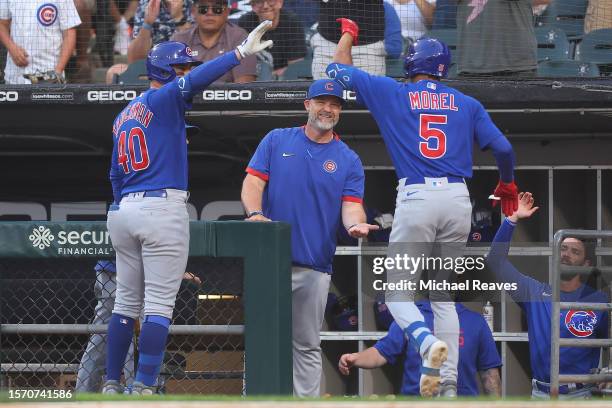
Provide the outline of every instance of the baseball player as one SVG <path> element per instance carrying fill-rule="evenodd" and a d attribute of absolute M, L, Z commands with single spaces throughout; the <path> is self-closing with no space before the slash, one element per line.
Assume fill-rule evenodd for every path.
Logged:
<path fill-rule="evenodd" d="M 102 334 L 92 334 L 80 362 L 77 374 L 75 390 L 78 392 L 99 392 L 104 371 L 104 364 L 106 357 L 106 349 L 105 345 L 107 336 Z M 99 260 L 94 267 L 96 274 L 96 281 L 94 287 L 94 291 L 97 299 L 97 303 L 95 309 L 95 315 L 93 319 L 92 324 L 96 325 L 101 324 L 108 324 L 110 320 L 115 301 L 116 281 L 116 267 L 115 262 L 108 260 Z M 128 386 L 132 384 L 134 378 L 133 365 L 133 345 L 130 341 L 130 346 L 125 360 L 124 373 L 125 382 Z"/>
<path fill-rule="evenodd" d="M 530 358 L 533 377 L 532 382 L 532 398 L 549 398 L 550 388 L 550 358 L 551 336 L 550 330 L 551 296 L 551 288 L 549 284 L 538 281 L 519 272 L 508 260 L 508 252 L 514 229 L 518 220 L 528 218 L 539 208 L 534 206 L 533 194 L 527 192 L 519 194 L 519 208 L 514 214 L 503 221 L 494 238 L 487 262 L 498 281 L 517 284 L 517 290 L 507 292 L 526 314 L 528 329 Z M 596 311 L 585 309 L 579 310 L 561 310 L 560 321 L 560 338 L 608 338 L 608 311 Z M 590 370 L 599 366 L 600 356 L 600 349 L 581 347 L 561 347 L 559 359 L 560 374 L 589 374 Z M 560 302 L 608 303 L 607 295 L 581 282 L 579 274 L 562 274 L 560 286 Z M 572 266 L 587 266 L 591 265 L 585 244 L 580 240 L 573 238 L 566 238 L 561 244 L 561 264 Z M 559 386 L 559 399 L 582 399 L 591 397 L 593 385 L 582 383 L 570 383 Z"/>
<path fill-rule="evenodd" d="M 266 20 L 252 31 L 244 42 L 235 49 L 191 70 L 192 66 L 199 64 L 190 49 L 183 43 L 167 42 L 156 45 L 149 53 L 146 64 L 151 88 L 135 99 L 117 116 L 113 125 L 113 150 L 110 174 L 115 203 L 109 212 L 107 223 L 117 260 L 117 291 L 115 305 L 109 325 L 106 372 L 107 378 L 102 393 L 121 393 L 122 389 L 119 378 L 133 331 L 134 320 L 138 318 L 143 301 L 145 317 L 139 340 L 139 361 L 132 394 L 152 394 L 162 361 L 169 327 L 176 297 L 186 265 L 189 247 L 189 219 L 187 211 L 187 148 L 184 112 L 190 107 L 193 96 L 229 70 L 240 64 L 240 60 L 272 45 L 271 41 L 261 42 L 261 38 L 272 23 Z"/>
<path fill-rule="evenodd" d="M 460 396 L 479 396 L 477 374 L 479 374 L 486 395 L 501 396 L 500 376 L 499 369 L 502 363 L 490 330 L 483 316 L 466 308 L 460 303 L 455 304 L 460 323 L 458 377 L 457 392 Z M 394 321 L 390 327 L 387 336 L 381 339 L 372 347 L 358 353 L 351 353 L 342 355 L 339 361 L 339 369 L 342 374 L 347 375 L 352 367 L 371 369 L 388 364 L 394 364 L 405 355 L 404 364 L 403 380 L 400 393 L 404 395 L 419 395 L 419 371 L 421 364 L 421 358 L 414 347 L 411 347 L 401 328 Z M 428 328 L 433 329 L 433 313 L 429 301 L 419 301 L 415 303 L 425 318 Z"/>
<path fill-rule="evenodd" d="M 364 172 L 360 159 L 332 130 L 338 122 L 344 100 L 342 87 L 333 80 L 317 80 L 310 86 L 304 105 L 309 114 L 306 126 L 271 130 L 262 140 L 247 167 L 241 195 L 248 221 L 283 221 L 291 224 L 292 272 L 293 385 L 295 397 L 318 397 L 320 392 L 321 366 L 320 332 L 329 289 L 336 243 L 336 232 L 341 222 L 352 237 L 363 237 L 379 227 L 367 224 L 362 204 L 364 189 Z"/>
<path fill-rule="evenodd" d="M 491 149 L 499 167 L 500 181 L 494 193 L 501 201 L 503 212 L 510 216 L 517 206 L 517 189 L 513 178 L 514 156 L 511 145 L 493 123 L 481 104 L 474 99 L 440 82 L 446 76 L 450 62 L 450 53 L 446 45 L 435 39 L 421 39 L 410 46 L 405 62 L 405 73 L 410 82 L 400 83 L 390 78 L 374 76 L 351 66 L 351 48 L 358 35 L 358 26 L 350 20 L 339 19 L 342 25 L 342 36 L 336 48 L 335 61 L 326 68 L 328 76 L 337 80 L 347 89 L 356 91 L 358 101 L 366 105 L 377 123 L 399 179 L 395 214 L 387 257 L 393 258 L 397 255 L 411 258 L 428 257 L 434 243 L 445 243 L 437 246 L 450 255 L 461 256 L 460 246 L 467 241 L 471 222 L 471 202 L 464 179 L 472 176 L 472 149 L 474 140 L 482 150 Z M 456 395 L 459 325 L 457 313 L 448 293 L 430 292 L 434 314 L 435 337 L 424 322 L 422 315 L 414 304 L 414 293 L 407 291 L 386 291 L 386 302 L 395 320 L 406 334 L 418 347 L 423 360 L 420 384 L 421 396 L 431 396 L 437 394 L 450 397 Z M 387 270 L 387 281 L 392 284 L 410 280 L 419 281 L 421 269 L 411 270 L 392 268 Z M 440 374 L 444 385 L 440 390 Z"/>
<path fill-rule="evenodd" d="M 10 56 L 7 60 L 5 72 L 5 81 L 9 84 L 29 84 L 33 82 L 25 77 L 50 80 L 54 78 L 57 83 L 63 82 L 63 72 L 74 50 L 76 41 L 76 27 L 81 23 L 74 2 L 70 0 L 37 1 L 31 0 L 0 0 L 0 40 L 6 47 Z"/>

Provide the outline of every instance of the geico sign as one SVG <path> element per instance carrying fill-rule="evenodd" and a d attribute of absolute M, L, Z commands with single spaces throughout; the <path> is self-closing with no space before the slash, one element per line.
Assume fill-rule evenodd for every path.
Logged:
<path fill-rule="evenodd" d="M 87 96 L 88 101 L 129 101 L 135 99 L 138 93 L 134 90 L 116 90 L 112 91 L 108 90 L 103 90 L 101 91 L 88 91 Z"/>
<path fill-rule="evenodd" d="M 228 101 L 247 100 L 251 100 L 252 96 L 252 92 L 249 90 L 204 90 L 203 93 L 203 99 L 211 101 L 223 101 L 230 100 Z"/>
<path fill-rule="evenodd" d="M 7 102 L 17 101 L 18 99 L 18 92 L 14 91 L 0 91 L 0 101 L 2 102 L 9 101 Z"/>

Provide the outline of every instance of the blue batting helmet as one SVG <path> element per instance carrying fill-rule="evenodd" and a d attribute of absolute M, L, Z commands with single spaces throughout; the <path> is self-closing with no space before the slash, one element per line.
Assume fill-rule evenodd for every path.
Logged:
<path fill-rule="evenodd" d="M 404 61 L 404 68 L 406 77 L 410 78 L 418 74 L 424 74 L 442 78 L 446 78 L 451 61 L 451 54 L 449 48 L 442 41 L 432 38 L 423 38 L 410 45 L 407 56 Z"/>
<path fill-rule="evenodd" d="M 147 73 L 150 80 L 155 80 L 164 84 L 172 81 L 177 76 L 172 66 L 179 64 L 188 64 L 199 65 L 201 62 L 193 58 L 197 55 L 197 51 L 192 51 L 190 47 L 183 43 L 174 41 L 168 41 L 157 44 L 153 47 L 148 54 L 146 64 Z"/>

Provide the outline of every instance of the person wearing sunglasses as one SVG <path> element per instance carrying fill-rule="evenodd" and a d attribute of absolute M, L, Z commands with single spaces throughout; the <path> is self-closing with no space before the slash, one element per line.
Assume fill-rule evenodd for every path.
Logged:
<path fill-rule="evenodd" d="M 302 25 L 298 16 L 291 12 L 283 8 L 284 3 L 283 0 L 250 0 L 252 11 L 245 14 L 238 19 L 238 25 L 248 31 L 254 29 L 261 21 L 270 20 L 273 22 L 272 29 L 265 34 L 266 39 L 274 40 L 275 46 L 269 51 L 273 59 L 273 68 L 274 74 L 280 76 L 290 64 L 294 63 L 304 58 L 306 54 L 306 48 L 304 31 Z"/>
<path fill-rule="evenodd" d="M 187 44 L 191 49 L 197 52 L 197 59 L 205 62 L 215 58 L 219 55 L 241 44 L 247 36 L 247 31 L 228 20 L 230 8 L 227 0 L 200 0 L 195 2 L 192 8 L 192 14 L 195 24 L 187 30 L 175 32 L 171 39 Z M 240 65 L 235 67 L 218 79 L 216 83 L 244 83 L 254 81 L 256 77 L 256 57 L 252 55 L 242 60 Z"/>

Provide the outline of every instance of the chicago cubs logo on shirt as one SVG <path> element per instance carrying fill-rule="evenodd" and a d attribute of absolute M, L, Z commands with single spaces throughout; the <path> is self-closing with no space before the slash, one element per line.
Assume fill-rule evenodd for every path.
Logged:
<path fill-rule="evenodd" d="M 334 173 L 337 169 L 337 164 L 332 160 L 326 160 L 323 165 L 323 169 L 327 172 L 330 173 Z"/>
<path fill-rule="evenodd" d="M 570 333 L 577 337 L 587 337 L 593 334 L 597 320 L 597 316 L 593 311 L 575 310 L 569 310 L 565 317 L 565 324 Z"/>
<path fill-rule="evenodd" d="M 50 3 L 45 3 L 38 8 L 37 13 L 37 18 L 39 23 L 45 27 L 50 26 L 55 23 L 58 13 L 58 9 L 54 4 Z"/>

